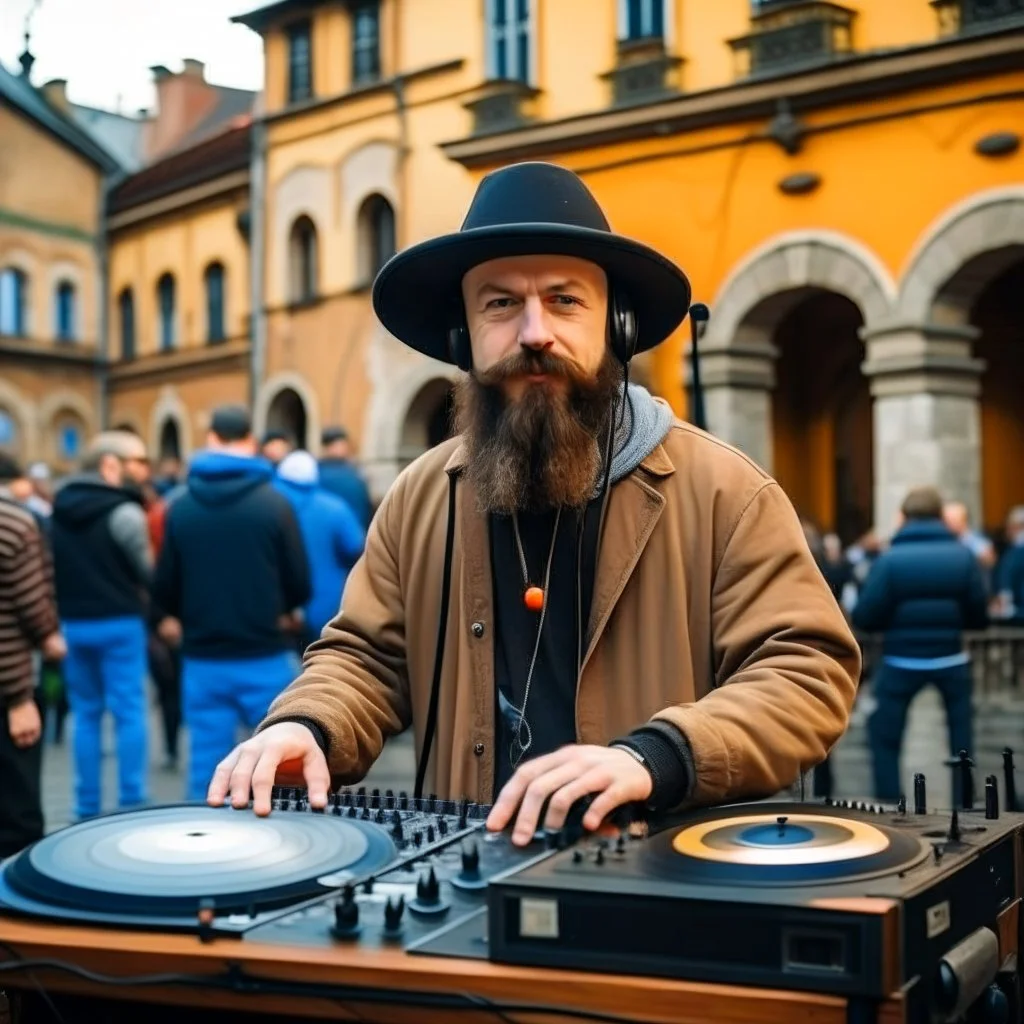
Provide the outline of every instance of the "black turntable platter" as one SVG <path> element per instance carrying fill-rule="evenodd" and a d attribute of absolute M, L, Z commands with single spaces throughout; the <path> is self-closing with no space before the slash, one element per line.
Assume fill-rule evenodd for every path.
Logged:
<path fill-rule="evenodd" d="M 929 845 L 913 834 L 886 826 L 884 817 L 863 818 L 835 812 L 832 808 L 790 804 L 732 806 L 702 813 L 690 823 L 659 833 L 649 843 L 643 854 L 644 866 L 655 877 L 685 882 L 747 886 L 795 886 L 859 879 L 906 869 L 929 856 Z"/>
<path fill-rule="evenodd" d="M 322 894 L 345 880 L 376 872 L 397 853 L 387 831 L 372 822 L 317 814 L 257 816 L 250 811 L 194 805 L 174 805 L 101 816 L 51 834 L 4 864 L 0 872 L 0 905 L 6 909 L 90 921 L 140 922 L 170 924 L 176 919 L 194 924 L 201 901 L 211 901 L 216 914 L 252 915 Z"/>

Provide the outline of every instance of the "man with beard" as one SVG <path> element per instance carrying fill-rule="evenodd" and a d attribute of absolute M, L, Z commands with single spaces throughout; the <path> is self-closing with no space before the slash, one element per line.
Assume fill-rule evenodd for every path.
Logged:
<path fill-rule="evenodd" d="M 312 807 L 325 806 L 328 787 L 361 780 L 389 737 L 412 725 L 418 754 L 417 789 L 494 803 L 487 827 L 502 830 L 514 819 L 513 842 L 527 843 L 539 824 L 559 828 L 574 805 L 590 803 L 581 823 L 592 830 L 622 804 L 643 804 L 653 812 L 775 794 L 824 757 L 846 726 L 860 667 L 858 647 L 806 544 L 797 516 L 779 486 L 744 455 L 672 416 L 669 406 L 623 380 L 633 355 L 655 347 L 679 326 L 688 312 L 691 286 L 679 268 L 646 246 L 612 233 L 598 204 L 577 176 L 555 166 L 526 162 L 493 173 L 482 181 L 460 232 L 408 248 L 382 268 L 372 291 L 377 315 L 391 333 L 414 349 L 468 371 L 457 392 L 458 436 L 427 453 L 401 474 L 373 520 L 363 557 L 350 573 L 341 610 L 307 652 L 302 675 L 275 701 L 258 732 L 219 765 L 208 791 L 209 803 L 245 806 L 251 790 L 256 814 L 270 813 L 270 785 L 305 779 Z"/>

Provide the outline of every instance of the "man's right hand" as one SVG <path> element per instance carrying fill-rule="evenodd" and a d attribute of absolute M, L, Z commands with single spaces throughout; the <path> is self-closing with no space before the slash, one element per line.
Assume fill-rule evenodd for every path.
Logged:
<path fill-rule="evenodd" d="M 213 806 L 221 806 L 229 794 L 232 807 L 241 809 L 247 806 L 251 788 L 254 812 L 261 816 L 269 815 L 271 808 L 271 794 L 280 766 L 286 762 L 299 762 L 307 788 L 310 808 L 326 808 L 330 776 L 325 756 L 308 728 L 296 722 L 283 722 L 271 726 L 238 746 L 218 765 L 208 789 L 207 802 Z"/>

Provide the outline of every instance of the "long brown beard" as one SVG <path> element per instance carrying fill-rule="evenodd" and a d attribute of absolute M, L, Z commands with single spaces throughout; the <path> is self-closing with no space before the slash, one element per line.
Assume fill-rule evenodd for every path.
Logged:
<path fill-rule="evenodd" d="M 456 426 L 468 448 L 467 476 L 477 492 L 480 509 L 507 515 L 515 511 L 538 511 L 554 507 L 581 508 L 592 498 L 603 463 L 608 426 L 623 375 L 621 367 L 609 351 L 594 377 L 584 376 L 574 364 L 550 355 L 523 348 L 485 372 L 473 372 L 455 386 Z M 504 385 L 511 377 L 540 373 L 567 380 L 566 388 L 529 384 L 517 400 L 509 399 Z"/>

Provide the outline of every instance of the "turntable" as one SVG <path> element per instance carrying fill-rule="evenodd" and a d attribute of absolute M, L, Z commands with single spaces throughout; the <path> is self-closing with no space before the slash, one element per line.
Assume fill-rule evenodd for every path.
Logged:
<path fill-rule="evenodd" d="M 491 884 L 489 903 L 490 956 L 496 961 L 766 986 L 881 999 L 901 990 L 922 1001 L 929 1011 L 969 995 L 959 970 L 988 985 L 1017 950 L 1022 816 L 962 809 L 947 816 L 908 812 L 903 802 L 897 809 L 857 803 L 846 806 L 788 803 L 735 805 L 691 814 L 642 842 L 591 840 Z"/>

